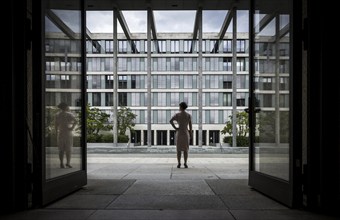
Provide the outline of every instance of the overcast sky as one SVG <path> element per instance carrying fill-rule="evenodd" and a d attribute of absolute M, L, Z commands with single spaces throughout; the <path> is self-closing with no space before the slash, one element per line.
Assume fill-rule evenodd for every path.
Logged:
<path fill-rule="evenodd" d="M 196 11 L 154 11 L 154 15 L 156 26 L 157 33 L 166 32 L 192 32 L 193 30 Z M 93 33 L 112 33 L 113 21 L 113 15 L 112 11 L 87 11 L 87 28 Z M 129 30 L 133 33 L 146 33 L 146 22 L 147 18 L 146 11 L 123 11 L 124 17 L 128 25 Z M 219 32 L 223 23 L 225 17 L 228 11 L 203 11 L 203 32 Z M 238 11 L 238 32 L 248 32 L 248 11 Z M 119 24 L 118 29 L 119 34 L 123 32 Z M 229 28 L 228 32 L 231 32 L 231 28 Z"/>
<path fill-rule="evenodd" d="M 194 22 L 196 11 L 154 11 L 154 15 L 157 33 L 168 32 L 168 33 L 181 32 L 193 33 Z M 87 11 L 87 28 L 93 33 L 113 33 L 113 11 Z M 132 33 L 146 33 L 146 24 L 147 18 L 146 11 L 122 11 L 123 14 L 129 29 Z M 211 11 L 203 10 L 203 32 L 219 32 L 221 28 L 226 15 L 228 11 Z M 80 15 L 79 11 L 52 10 L 63 22 L 75 32 L 79 34 L 80 28 Z M 248 32 L 249 25 L 248 18 L 248 11 L 237 11 L 237 28 L 238 32 Z M 275 35 L 275 18 L 259 34 L 271 36 Z M 49 19 L 46 19 L 45 27 L 47 32 L 61 32 Z M 280 28 L 282 28 L 289 23 L 289 15 L 280 15 Z M 263 18 L 264 15 L 260 14 L 255 16 L 255 21 L 256 23 Z M 123 32 L 118 21 L 118 32 L 123 34 Z M 227 32 L 232 32 L 232 25 L 229 25 Z"/>

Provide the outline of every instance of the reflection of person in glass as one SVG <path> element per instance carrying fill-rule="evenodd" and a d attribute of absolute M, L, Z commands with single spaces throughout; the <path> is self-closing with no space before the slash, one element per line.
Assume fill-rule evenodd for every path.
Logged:
<path fill-rule="evenodd" d="M 187 164 L 188 154 L 189 144 L 190 140 L 192 137 L 192 128 L 191 115 L 185 111 L 188 106 L 185 102 L 181 102 L 179 105 L 180 112 L 176 114 L 171 118 L 170 123 L 172 126 L 176 131 L 176 137 L 177 141 L 176 145 L 177 151 L 177 157 L 178 163 L 177 168 L 180 168 L 181 164 L 180 162 L 181 160 L 181 153 L 183 150 L 184 158 L 184 168 L 188 168 Z M 178 127 L 175 126 L 174 121 L 177 121 L 178 125 Z M 189 131 L 188 128 L 188 124 L 189 126 Z"/>
<path fill-rule="evenodd" d="M 65 168 L 63 161 L 64 155 L 65 153 L 66 155 L 66 167 L 71 168 L 73 167 L 70 165 L 72 146 L 73 148 L 73 134 L 72 132 L 76 125 L 76 119 L 73 114 L 69 111 L 69 106 L 65 103 L 61 102 L 58 106 L 58 107 L 61 111 L 56 115 L 55 122 L 55 127 L 57 138 L 58 149 L 59 149 L 60 168 Z"/>

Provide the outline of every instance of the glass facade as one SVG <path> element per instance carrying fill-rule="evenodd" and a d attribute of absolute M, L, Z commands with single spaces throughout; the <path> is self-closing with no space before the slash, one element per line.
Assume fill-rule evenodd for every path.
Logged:
<path fill-rule="evenodd" d="M 151 120 L 153 129 L 157 131 L 157 126 L 167 124 L 172 115 L 178 110 L 178 104 L 182 101 L 187 102 L 189 106 L 188 110 L 192 115 L 194 130 L 198 129 L 199 90 L 198 59 L 198 42 L 190 39 L 164 39 L 151 42 L 151 50 L 152 55 L 151 62 Z M 243 33 L 242 38 L 237 39 L 236 46 L 237 57 L 236 64 L 236 78 L 233 80 L 232 55 L 232 39 L 217 40 L 213 39 L 203 39 L 202 80 L 202 104 L 203 110 L 202 115 L 203 129 L 209 131 L 203 127 L 207 124 L 215 130 L 221 130 L 232 113 L 233 86 L 236 86 L 236 107 L 239 112 L 248 106 L 249 72 L 249 41 Z M 124 35 L 119 35 L 117 44 L 118 54 L 117 66 L 118 76 L 118 106 L 127 106 L 137 115 L 135 129 L 142 134 L 147 128 L 147 58 L 147 39 L 136 39 L 132 41 L 121 39 Z M 255 79 L 255 83 L 259 90 L 265 92 L 261 95 L 261 105 L 269 108 L 274 107 L 276 98 L 274 94 L 276 87 L 272 86 L 277 80 L 281 90 L 279 105 L 283 108 L 289 108 L 289 78 L 287 74 L 289 66 L 288 58 L 289 50 L 289 44 L 284 42 L 276 49 L 277 45 L 269 42 L 258 42 L 255 49 L 260 59 L 255 59 L 255 68 L 261 77 Z M 113 70 L 113 41 L 97 35 L 98 39 L 87 40 L 87 59 L 86 63 L 87 71 L 87 102 L 92 106 L 108 111 L 113 104 L 113 87 L 114 83 Z M 77 99 L 76 94 L 69 93 L 65 94 L 57 89 L 77 87 L 79 82 L 78 76 L 74 73 L 80 70 L 79 57 L 52 56 L 66 50 L 66 46 L 68 51 L 76 51 L 79 45 L 73 40 L 51 38 L 46 40 L 46 48 L 50 55 L 46 59 L 46 87 L 56 90 L 45 94 L 50 98 L 46 98 L 48 105 L 55 105 L 61 97 L 71 102 Z M 275 57 L 276 52 L 283 58 L 278 62 L 267 58 Z M 269 75 L 279 71 L 280 78 Z M 165 130 L 170 134 L 171 126 Z M 141 140 L 141 144 L 146 144 L 146 140 Z M 219 135 L 221 141 L 223 136 Z M 193 144 L 198 144 L 195 140 Z"/>

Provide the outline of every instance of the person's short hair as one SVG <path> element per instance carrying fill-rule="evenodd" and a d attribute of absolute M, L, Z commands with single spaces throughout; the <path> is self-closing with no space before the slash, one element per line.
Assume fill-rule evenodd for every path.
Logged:
<path fill-rule="evenodd" d="M 58 108 L 62 110 L 66 110 L 68 106 L 65 102 L 61 102 L 58 106 Z"/>
<path fill-rule="evenodd" d="M 185 110 L 188 106 L 186 103 L 187 102 L 181 102 L 179 105 L 181 108 Z"/>

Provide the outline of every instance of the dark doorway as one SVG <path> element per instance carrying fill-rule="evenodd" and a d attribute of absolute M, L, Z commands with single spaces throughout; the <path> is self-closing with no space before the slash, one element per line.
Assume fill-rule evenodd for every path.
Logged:
<path fill-rule="evenodd" d="M 219 138 L 220 140 L 220 133 L 219 135 L 220 131 L 218 130 L 212 130 L 210 131 L 209 132 L 209 145 L 217 146 L 216 145 L 216 143 L 220 143 Z"/>
<path fill-rule="evenodd" d="M 144 137 L 144 145 L 148 145 L 148 140 L 147 135 L 148 137 L 148 132 L 145 130 L 143 131 L 144 135 L 143 133 Z M 151 131 L 151 145 L 154 145 L 154 131 Z"/>
<path fill-rule="evenodd" d="M 206 143 L 206 135 L 207 131 L 205 130 L 203 130 L 202 133 L 202 145 L 206 145 L 207 141 Z M 198 146 L 199 143 L 199 132 L 197 129 L 196 134 L 196 142 Z"/>
<path fill-rule="evenodd" d="M 176 143 L 176 132 L 174 131 L 170 131 L 170 145 L 175 145 Z"/>
<path fill-rule="evenodd" d="M 157 145 L 167 145 L 167 131 L 165 130 L 158 130 L 157 133 Z"/>
<path fill-rule="evenodd" d="M 136 130 L 132 132 L 131 135 L 131 143 L 134 143 L 134 145 L 140 145 L 141 143 L 141 132 L 140 130 Z"/>

